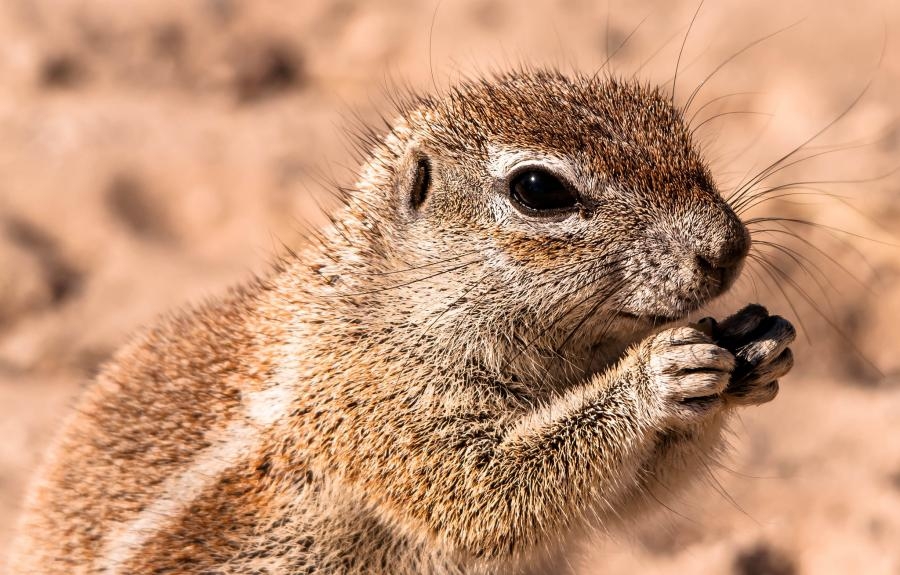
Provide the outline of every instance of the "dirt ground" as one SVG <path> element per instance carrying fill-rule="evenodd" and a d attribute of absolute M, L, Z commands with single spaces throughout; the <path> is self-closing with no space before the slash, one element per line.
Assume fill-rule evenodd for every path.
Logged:
<path fill-rule="evenodd" d="M 681 42 L 698 2 L 551 0 L 531 2 L 473 0 L 415 1 L 296 0 L 5 0 L 0 6 L 0 389 L 0 564 L 28 476 L 74 397 L 123 339 L 167 310 L 209 298 L 256 272 L 264 272 L 281 242 L 300 246 L 303 229 L 323 221 L 317 207 L 332 181 L 352 185 L 355 167 L 346 126 L 389 110 L 390 87 L 407 83 L 422 91 L 439 90 L 462 78 L 525 63 L 593 73 L 610 57 L 610 70 L 662 84 L 672 79 Z M 768 263 L 752 263 L 735 293 L 712 307 L 721 315 L 752 300 L 794 319 L 801 333 L 795 351 L 797 366 L 773 404 L 746 411 L 734 425 L 733 454 L 710 482 L 628 533 L 597 542 L 572 563 L 578 573 L 900 574 L 900 247 L 900 198 L 898 108 L 900 97 L 900 4 L 891 0 L 769 1 L 707 0 L 685 44 L 675 91 L 680 103 L 711 73 L 690 110 L 722 189 L 727 191 L 838 119 L 796 157 L 820 154 L 769 177 L 768 183 L 806 182 L 753 209 L 752 215 L 819 221 L 825 228 L 796 223 L 761 225 L 755 247 Z"/>

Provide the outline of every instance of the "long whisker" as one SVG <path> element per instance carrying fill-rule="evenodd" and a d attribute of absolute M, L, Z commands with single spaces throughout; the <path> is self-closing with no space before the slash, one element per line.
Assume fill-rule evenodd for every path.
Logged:
<path fill-rule="evenodd" d="M 554 284 L 563 284 L 574 277 L 585 272 L 593 264 L 603 260 L 608 254 L 604 253 L 591 260 L 585 261 L 572 262 L 558 266 L 546 274 L 550 278 L 532 285 L 532 289 L 544 287 Z M 492 292 L 487 291 L 472 302 L 464 317 L 460 320 L 459 325 L 454 333 L 453 339 L 461 332 L 465 331 L 469 319 L 479 308 L 479 303 Z M 502 368 L 504 370 L 528 348 L 535 341 L 539 340 L 554 324 L 550 324 L 542 334 L 529 343 L 523 342 L 519 352 L 512 359 L 505 362 Z M 549 307 L 555 307 L 578 292 L 583 286 L 575 286 L 574 288 L 564 291 L 557 298 Z M 625 261 L 627 257 L 622 257 L 617 259 L 603 262 L 605 267 L 613 267 Z M 575 271 L 559 277 L 559 271 L 576 267 Z M 613 291 L 618 290 L 617 286 Z"/>
<path fill-rule="evenodd" d="M 677 78 L 680 64 L 686 43 L 696 20 L 705 0 L 701 0 L 698 5 L 693 15 L 687 30 L 681 44 L 676 62 L 675 72 L 672 80 L 671 101 L 674 102 L 677 83 Z"/>
<path fill-rule="evenodd" d="M 753 301 L 759 301 L 760 299 L 759 288 L 756 280 L 763 281 L 756 270 L 749 266 L 745 270 L 747 274 L 747 277 L 751 283 L 753 291 L 754 297 Z"/>
<path fill-rule="evenodd" d="M 336 293 L 325 297 L 343 297 L 369 295 L 409 286 L 419 282 L 434 278 L 451 272 L 460 270 L 477 263 L 483 261 L 483 259 L 476 259 L 450 268 L 408 281 L 384 287 L 359 292 L 343 293 Z"/>
<path fill-rule="evenodd" d="M 403 269 L 380 272 L 360 272 L 360 275 L 367 276 L 383 276 L 399 274 L 423 269 L 449 262 L 457 260 L 470 255 L 478 254 L 480 250 L 471 250 L 458 255 L 425 264 L 408 267 Z"/>
<path fill-rule="evenodd" d="M 849 179 L 794 181 L 763 189 L 742 199 L 736 198 L 732 204 L 731 197 L 727 200 L 734 210 L 739 213 L 745 211 L 744 204 L 764 195 L 786 189 L 799 188 L 802 186 L 819 185 L 842 185 L 866 183 L 871 183 L 887 179 L 900 171 L 900 165 L 887 172 L 871 178 Z"/>
<path fill-rule="evenodd" d="M 832 154 L 845 152 L 852 149 L 857 149 L 867 147 L 875 144 L 874 141 L 850 146 L 841 146 L 814 153 L 781 165 L 767 173 L 763 179 L 769 178 L 780 172 L 804 162 Z M 826 181 L 798 182 L 799 183 L 825 184 L 828 183 L 866 183 L 888 177 L 899 170 L 900 168 L 895 168 L 885 175 L 870 179 L 854 180 L 835 180 L 832 182 Z M 728 199 L 729 203 L 734 201 L 739 203 L 744 195 L 748 193 L 758 184 L 763 180 L 761 180 L 750 186 L 745 186 L 740 190 L 732 194 Z"/>
<path fill-rule="evenodd" d="M 685 113 L 689 109 L 692 102 L 706 84 L 710 80 L 723 68 L 731 62 L 752 48 L 802 23 L 805 19 L 802 19 L 766 35 L 755 40 L 750 43 L 731 55 L 720 64 L 705 78 L 699 83 L 692 93 L 683 107 L 681 112 Z"/>
<path fill-rule="evenodd" d="M 880 377 L 884 377 L 884 374 L 878 366 L 870 359 L 866 355 L 857 345 L 855 341 L 831 318 L 821 311 L 812 298 L 785 272 L 770 262 L 765 262 L 780 276 L 782 280 L 788 283 L 810 306 L 852 349 L 856 355 L 866 363 Z"/>
<path fill-rule="evenodd" d="M 640 64 L 634 71 L 631 76 L 632 80 L 636 78 L 647 65 L 661 52 L 680 35 L 680 30 L 675 32 Z"/>
<path fill-rule="evenodd" d="M 754 235 L 763 233 L 774 234 L 783 234 L 795 239 L 805 244 L 814 250 L 834 265 L 850 278 L 867 291 L 872 292 L 872 288 L 860 279 L 836 259 L 820 247 L 792 231 L 788 229 L 768 228 L 758 229 L 753 231 Z M 767 243 L 754 239 L 753 243 Z M 871 271 L 876 272 L 873 268 Z"/>
<path fill-rule="evenodd" d="M 834 199 L 846 205 L 850 197 L 828 192 L 821 188 L 801 186 L 792 186 L 783 189 L 799 191 L 792 191 L 780 194 L 763 197 L 749 204 L 743 205 L 738 208 L 732 205 L 732 208 L 738 216 L 750 211 L 759 206 L 766 203 L 793 197 L 803 197 L 812 196 L 818 198 Z M 809 205 L 808 203 L 796 201 L 785 200 L 786 203 L 790 203 L 796 205 Z"/>
<path fill-rule="evenodd" d="M 791 158 L 796 154 L 829 130 L 850 113 L 868 92 L 874 80 L 874 76 L 867 81 L 865 86 L 846 108 L 819 130 L 795 147 L 770 164 L 747 182 L 737 188 L 736 192 L 740 192 L 748 187 L 751 187 L 771 175 L 772 170 L 777 170 L 779 166 Z"/>
<path fill-rule="evenodd" d="M 772 268 L 773 266 L 770 262 L 760 255 L 753 253 L 749 253 L 748 258 L 760 264 L 761 268 L 772 280 L 774 285 L 781 294 L 793 313 L 794 317 L 799 323 L 805 340 L 811 344 L 810 335 L 802 319 L 802 315 L 798 311 L 793 301 L 788 295 Z"/>
<path fill-rule="evenodd" d="M 760 92 L 745 91 L 743 92 L 736 92 L 713 98 L 702 105 L 695 111 L 687 123 L 688 126 L 692 126 L 695 120 L 700 113 L 708 107 L 718 102 L 726 99 L 740 96 L 760 94 Z"/>
<path fill-rule="evenodd" d="M 600 308 L 609 298 L 601 298 L 586 312 L 582 318 L 569 332 L 563 340 L 557 347 L 555 351 L 559 355 L 562 350 L 575 334 L 575 333 L 579 331 L 588 320 L 591 319 Z M 632 289 L 632 293 L 637 290 Z"/>
<path fill-rule="evenodd" d="M 735 115 L 750 115 L 772 117 L 774 114 L 747 110 L 739 110 L 737 111 L 730 111 L 718 113 L 710 117 L 705 119 L 697 125 L 691 129 L 691 136 L 703 126 L 717 119 L 728 116 Z"/>
<path fill-rule="evenodd" d="M 776 201 L 781 201 L 792 206 L 819 206 L 823 203 L 815 200 L 825 200 L 832 199 L 845 202 L 850 198 L 836 194 L 831 194 L 820 188 L 794 188 L 798 190 L 810 190 L 808 191 L 796 191 L 763 198 L 750 205 L 740 213 L 736 212 L 739 215 L 746 211 L 751 211 L 763 204 Z M 802 198 L 805 197 L 810 197 L 814 199 L 806 202 L 799 199 L 788 199 L 791 198 Z"/>
<path fill-rule="evenodd" d="M 780 222 L 791 223 L 823 229 L 834 233 L 853 237 L 875 243 L 892 247 L 900 247 L 900 244 L 896 244 L 889 242 L 872 238 L 820 223 L 798 218 L 776 217 L 759 217 L 749 219 L 744 222 L 745 226 L 750 226 L 761 223 L 770 222 Z"/>
<path fill-rule="evenodd" d="M 646 21 L 650 16 L 649 14 L 640 20 L 640 21 L 619 44 L 612 52 L 608 54 L 598 71 L 605 69 L 615 56 L 623 49 Z M 608 30 L 607 32 L 607 40 L 608 38 Z"/>
<path fill-rule="evenodd" d="M 822 295 L 832 314 L 835 313 L 833 304 L 831 300 L 826 286 L 836 293 L 841 293 L 824 272 L 821 267 L 808 257 L 791 248 L 772 242 L 757 240 L 753 244 L 768 247 L 774 249 L 790 259 L 809 277 L 818 288 Z M 809 266 L 818 273 L 818 276 L 810 271 Z"/>
<path fill-rule="evenodd" d="M 596 297 L 596 293 L 589 293 L 585 296 L 574 303 L 562 314 L 557 317 L 541 331 L 541 333 L 530 340 L 511 358 L 504 364 L 504 369 L 508 368 L 513 362 L 538 341 L 542 339 L 551 329 L 565 319 L 582 305 L 587 302 Z M 608 295 L 601 299 L 605 302 L 615 295 L 618 290 L 629 282 L 632 277 L 625 277 L 618 281 L 609 290 Z M 586 289 L 589 285 L 579 286 L 579 289 Z"/>

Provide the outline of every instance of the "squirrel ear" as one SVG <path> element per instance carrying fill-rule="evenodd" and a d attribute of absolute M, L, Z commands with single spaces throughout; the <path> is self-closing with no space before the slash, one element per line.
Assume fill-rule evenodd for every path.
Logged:
<path fill-rule="evenodd" d="M 424 203 L 430 191 L 431 185 L 431 164 L 429 158 L 423 154 L 418 157 L 415 164 L 415 170 L 409 196 L 409 202 L 411 207 L 415 210 L 419 210 Z"/>
<path fill-rule="evenodd" d="M 398 154 L 394 185 L 394 198 L 397 206 L 409 215 L 415 217 L 422 209 L 432 190 L 433 176 L 433 163 L 428 151 L 421 146 L 418 141 L 414 140 L 406 143 L 403 150 Z"/>

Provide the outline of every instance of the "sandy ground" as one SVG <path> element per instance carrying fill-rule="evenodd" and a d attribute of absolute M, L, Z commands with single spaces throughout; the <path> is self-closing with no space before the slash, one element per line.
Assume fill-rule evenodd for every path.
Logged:
<path fill-rule="evenodd" d="M 407 82 L 419 90 L 438 90 L 465 76 L 523 63 L 594 72 L 614 53 L 610 69 L 659 83 L 669 82 L 695 2 L 543 0 L 539 2 L 445 0 L 435 12 L 435 2 L 236 0 L 6 0 L 0 6 L 0 398 L 0 551 L 9 539 L 28 475 L 78 392 L 125 337 L 164 311 L 212 296 L 267 266 L 280 243 L 300 245 L 303 229 L 322 221 L 316 207 L 331 180 L 351 185 L 356 167 L 345 130 L 356 113 L 366 120 L 388 110 L 389 87 Z M 759 205 L 755 214 L 813 220 L 844 231 L 791 224 L 802 240 L 774 231 L 754 238 L 783 243 L 789 250 L 756 244 L 772 266 L 752 265 L 736 293 L 713 307 L 722 314 L 754 299 L 795 320 L 802 333 L 796 348 L 797 367 L 774 404 L 747 411 L 734 427 L 734 453 L 711 482 L 629 533 L 595 544 L 572 563 L 580 573 L 724 573 L 789 575 L 796 573 L 900 574 L 900 265 L 900 238 L 900 177 L 888 174 L 898 163 L 897 101 L 900 96 L 900 6 L 891 0 L 767 2 L 708 0 L 692 30 L 681 61 L 677 92 L 682 103 L 707 75 L 746 45 L 774 31 L 796 25 L 738 55 L 705 84 L 694 105 L 698 122 L 729 111 L 697 129 L 724 190 L 806 140 L 838 116 L 870 82 L 864 97 L 804 153 L 830 152 L 774 175 L 768 183 L 807 182 L 796 194 Z"/>

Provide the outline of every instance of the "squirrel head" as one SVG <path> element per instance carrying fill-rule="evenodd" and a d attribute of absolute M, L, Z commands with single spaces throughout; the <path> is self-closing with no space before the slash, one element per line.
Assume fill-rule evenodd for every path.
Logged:
<path fill-rule="evenodd" d="M 738 276 L 751 244 L 746 228 L 720 194 L 679 109 L 661 91 L 639 83 L 596 76 L 567 77 L 556 72 L 521 72 L 464 84 L 439 97 L 416 99 L 406 107 L 364 172 L 363 182 L 378 213 L 361 212 L 370 230 L 381 228 L 376 248 L 384 269 L 414 269 L 404 289 L 396 290 L 397 306 L 416 306 L 422 313 L 411 312 L 416 322 L 436 322 L 436 333 L 479 334 L 509 343 L 509 354 L 530 342 L 545 353 L 565 343 L 582 350 L 603 344 L 604 337 L 631 343 L 655 327 L 678 320 L 727 290 Z"/>

